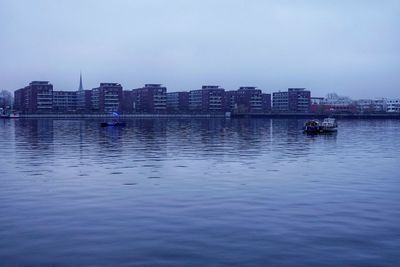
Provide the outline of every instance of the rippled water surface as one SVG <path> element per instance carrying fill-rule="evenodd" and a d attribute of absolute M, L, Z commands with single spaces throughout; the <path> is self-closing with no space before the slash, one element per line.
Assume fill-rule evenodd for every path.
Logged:
<path fill-rule="evenodd" d="M 400 266 L 400 120 L 339 120 L 339 132 L 333 135 L 307 136 L 300 131 L 304 120 L 283 120 L 154 119 L 130 120 L 125 128 L 106 129 L 99 127 L 99 121 L 83 120 L 0 120 L 0 266 Z"/>

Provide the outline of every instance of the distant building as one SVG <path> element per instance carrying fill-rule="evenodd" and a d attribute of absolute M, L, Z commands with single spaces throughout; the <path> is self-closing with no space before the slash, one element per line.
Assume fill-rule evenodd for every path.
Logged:
<path fill-rule="evenodd" d="M 166 94 L 167 98 L 167 108 L 168 112 L 172 112 L 174 113 L 178 112 L 182 113 L 190 111 L 189 110 L 189 92 L 170 92 Z"/>
<path fill-rule="evenodd" d="M 400 111 L 400 99 L 388 99 L 385 101 L 386 107 L 386 112 L 391 113 L 399 113 Z"/>
<path fill-rule="evenodd" d="M 53 91 L 53 111 L 60 112 L 67 112 L 76 111 L 77 109 L 77 92 L 75 91 Z"/>
<path fill-rule="evenodd" d="M 355 103 L 357 110 L 358 113 L 372 113 L 374 112 L 374 108 L 373 101 L 372 99 L 362 99 L 355 101 Z"/>
<path fill-rule="evenodd" d="M 324 98 L 322 97 L 312 97 L 310 98 L 311 104 L 312 105 L 319 105 L 323 102 Z"/>
<path fill-rule="evenodd" d="M 305 113 L 310 112 L 311 102 L 311 95 L 310 91 L 309 91 L 304 88 L 289 88 L 288 91 L 280 92 L 274 92 L 272 102 L 273 103 L 272 107 L 275 112 L 284 112 Z"/>
<path fill-rule="evenodd" d="M 161 84 L 145 84 L 145 86 L 141 88 L 134 89 L 132 90 L 133 106 L 133 112 L 154 113 L 165 113 L 167 108 L 166 97 L 167 88 L 162 86 Z"/>
<path fill-rule="evenodd" d="M 203 85 L 201 89 L 197 90 L 193 90 L 189 92 L 189 107 L 190 111 L 194 112 L 211 113 L 217 113 L 225 111 L 225 91 L 224 89 L 214 85 Z"/>
<path fill-rule="evenodd" d="M 373 100 L 374 111 L 379 113 L 386 112 L 387 110 L 387 103 L 385 99 L 375 99 L 377 100 Z"/>
<path fill-rule="evenodd" d="M 23 88 L 16 90 L 14 94 L 15 104 L 13 108 L 24 113 L 47 113 L 52 112 L 53 108 L 53 85 L 46 81 L 32 81 L 29 85 Z"/>
<path fill-rule="evenodd" d="M 387 108 L 387 105 L 386 100 L 382 99 L 378 100 L 368 99 L 361 99 L 354 102 L 357 108 L 357 112 L 360 113 L 379 113 L 386 112 Z"/>
<path fill-rule="evenodd" d="M 332 93 L 327 95 L 327 97 L 323 98 L 311 98 L 311 112 L 316 113 L 324 114 L 345 113 L 352 114 L 357 113 L 357 107 L 354 101 L 347 97 L 338 96 L 336 93 Z"/>
<path fill-rule="evenodd" d="M 123 90 L 122 86 L 118 83 L 100 83 L 100 86 L 92 89 L 91 96 L 91 107 L 94 112 L 101 112 L 99 113 L 109 112 L 122 111 L 122 102 Z"/>
<path fill-rule="evenodd" d="M 311 101 L 310 110 L 313 113 L 323 113 L 324 108 L 322 104 L 322 103 L 324 99 L 323 97 L 311 97 L 310 100 Z"/>
<path fill-rule="evenodd" d="M 330 93 L 322 100 L 321 104 L 330 105 L 350 105 L 354 104 L 354 101 L 348 97 L 344 96 L 340 96 L 335 93 Z"/>

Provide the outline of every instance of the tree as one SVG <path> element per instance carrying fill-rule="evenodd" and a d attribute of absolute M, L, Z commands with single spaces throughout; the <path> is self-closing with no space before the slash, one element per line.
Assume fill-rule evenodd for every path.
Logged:
<path fill-rule="evenodd" d="M 6 90 L 1 90 L 0 93 L 0 108 L 6 109 L 7 108 L 11 108 L 12 103 L 13 99 L 11 92 L 10 92 Z"/>

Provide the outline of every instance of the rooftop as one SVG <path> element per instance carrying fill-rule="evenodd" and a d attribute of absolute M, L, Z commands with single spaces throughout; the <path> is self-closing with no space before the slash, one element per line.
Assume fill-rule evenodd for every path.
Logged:
<path fill-rule="evenodd" d="M 118 83 L 100 83 L 100 86 L 103 87 L 120 86 L 122 85 Z"/>
<path fill-rule="evenodd" d="M 305 88 L 288 88 L 289 93 L 290 92 L 299 91 L 304 91 L 307 89 Z"/>
<path fill-rule="evenodd" d="M 32 85 L 45 85 L 49 84 L 49 81 L 33 81 L 29 84 Z"/>
<path fill-rule="evenodd" d="M 243 86 L 245 87 L 240 87 L 239 90 L 254 90 L 258 87 L 248 86 Z"/>
<path fill-rule="evenodd" d="M 162 84 L 145 84 L 145 87 L 161 87 Z"/>
<path fill-rule="evenodd" d="M 217 85 L 204 85 L 203 84 L 202 89 L 219 89 L 219 86 Z"/>

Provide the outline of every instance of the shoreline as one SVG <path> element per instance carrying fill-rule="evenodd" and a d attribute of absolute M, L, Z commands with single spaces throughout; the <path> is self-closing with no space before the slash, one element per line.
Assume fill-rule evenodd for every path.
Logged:
<path fill-rule="evenodd" d="M 309 119 L 321 119 L 325 118 L 330 117 L 338 119 L 400 119 L 400 113 L 392 114 L 335 114 L 326 114 L 304 113 L 270 113 L 266 114 L 233 114 L 232 117 L 241 118 L 286 118 Z"/>
<path fill-rule="evenodd" d="M 132 118 L 203 118 L 201 119 L 208 118 L 276 118 L 289 119 L 291 118 L 296 119 L 322 119 L 328 117 L 332 117 L 338 119 L 400 119 L 400 114 L 329 114 L 298 113 L 257 113 L 235 114 L 226 113 L 228 114 L 122 114 L 118 117 L 127 119 Z M 7 117 L 3 119 L 27 119 L 31 118 L 62 119 L 89 119 L 116 118 L 112 115 L 108 114 L 69 114 L 21 114 L 17 117 Z"/>

